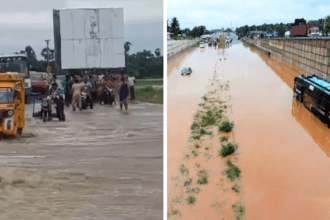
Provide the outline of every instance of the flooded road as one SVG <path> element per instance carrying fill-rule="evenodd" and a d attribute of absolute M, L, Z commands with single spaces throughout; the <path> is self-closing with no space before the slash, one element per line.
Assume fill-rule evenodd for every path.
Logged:
<path fill-rule="evenodd" d="M 189 134 L 191 125 L 201 97 L 207 92 L 207 80 L 211 79 L 215 66 L 218 74 L 224 73 L 224 79 L 229 81 L 229 92 L 231 99 L 232 111 L 229 116 L 235 123 L 235 138 L 240 147 L 238 165 L 242 172 L 241 182 L 246 219 L 330 219 L 330 188 L 328 187 L 330 180 L 329 172 L 330 168 L 330 129 L 293 98 L 293 78 L 304 73 L 300 70 L 282 62 L 277 61 L 240 44 L 236 44 L 224 52 L 226 59 L 219 64 L 219 54 L 210 48 L 205 48 L 204 54 L 199 48 L 195 48 L 181 60 L 178 55 L 178 63 L 168 75 L 168 200 L 174 197 L 171 177 L 179 170 L 180 162 Z M 178 72 L 185 66 L 190 66 L 193 71 L 191 77 L 181 77 Z M 204 212 L 203 219 L 209 219 L 209 212 Z M 184 212 L 179 219 L 187 219 Z M 215 195 L 222 195 L 214 190 Z M 220 218 L 225 215 L 218 214 Z"/>
<path fill-rule="evenodd" d="M 5 139 L 0 142 L 0 219 L 162 219 L 163 213 L 163 187 L 162 183 L 163 169 L 163 105 L 143 103 L 130 104 L 128 114 L 119 111 L 119 106 L 113 107 L 96 105 L 93 110 L 88 109 L 76 112 L 66 109 L 67 122 L 60 122 L 56 120 L 45 123 L 38 119 L 32 118 L 32 108 L 29 104 L 26 111 L 27 119 L 27 126 L 23 133 L 23 137 L 14 139 Z"/>

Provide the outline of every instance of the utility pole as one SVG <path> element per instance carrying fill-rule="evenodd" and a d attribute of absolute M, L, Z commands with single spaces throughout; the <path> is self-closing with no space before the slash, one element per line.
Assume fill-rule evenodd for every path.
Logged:
<path fill-rule="evenodd" d="M 49 41 L 51 40 L 45 40 L 47 44 L 47 73 L 49 71 L 50 73 L 49 68 Z"/>

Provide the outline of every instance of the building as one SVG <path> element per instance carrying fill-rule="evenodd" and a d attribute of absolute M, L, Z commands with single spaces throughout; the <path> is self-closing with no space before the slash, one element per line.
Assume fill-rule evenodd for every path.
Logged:
<path fill-rule="evenodd" d="M 252 38 L 259 38 L 262 33 L 263 35 L 263 31 L 250 31 L 249 33 L 249 37 Z"/>
<path fill-rule="evenodd" d="M 319 32 L 319 28 L 317 27 L 312 27 L 310 28 L 309 28 L 307 32 L 307 36 L 311 37 L 312 36 L 319 36 L 323 35 Z"/>
<path fill-rule="evenodd" d="M 173 39 L 174 37 L 174 33 L 167 32 L 167 40 Z"/>

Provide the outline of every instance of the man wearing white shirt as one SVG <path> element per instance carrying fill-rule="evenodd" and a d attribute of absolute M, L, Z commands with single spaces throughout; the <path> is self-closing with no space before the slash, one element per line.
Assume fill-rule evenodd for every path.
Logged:
<path fill-rule="evenodd" d="M 134 89 L 135 81 L 135 77 L 133 76 L 129 77 L 128 78 L 128 84 L 131 95 L 131 100 L 134 100 L 135 98 Z"/>

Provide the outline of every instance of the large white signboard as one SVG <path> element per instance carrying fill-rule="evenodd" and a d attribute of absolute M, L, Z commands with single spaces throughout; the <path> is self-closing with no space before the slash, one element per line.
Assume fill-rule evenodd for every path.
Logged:
<path fill-rule="evenodd" d="M 74 69 L 97 68 L 120 68 L 125 67 L 124 40 L 124 31 L 123 8 L 103 8 L 101 9 L 70 9 L 60 10 L 61 61 L 62 69 Z"/>

